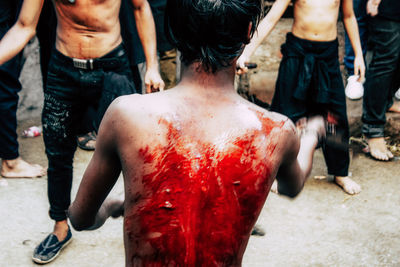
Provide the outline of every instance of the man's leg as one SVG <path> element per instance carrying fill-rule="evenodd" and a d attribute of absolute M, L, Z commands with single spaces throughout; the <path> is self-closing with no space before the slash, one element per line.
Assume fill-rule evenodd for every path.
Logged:
<path fill-rule="evenodd" d="M 322 148 L 327 168 L 329 174 L 334 176 L 334 182 L 342 188 L 347 194 L 356 194 L 361 191 L 361 187 L 348 176 L 348 172 L 350 161 L 349 149 L 347 145 L 349 142 L 349 126 L 347 117 L 346 100 L 339 63 L 338 59 L 329 61 L 330 66 L 331 84 L 330 103 L 322 108 L 327 112 L 331 112 L 328 116 L 333 116 L 333 118 L 326 119 L 329 121 L 333 119 L 336 121 L 336 125 L 333 137 L 340 143 L 332 142 L 327 141 L 325 145 Z"/>
<path fill-rule="evenodd" d="M 79 117 L 84 111 L 79 103 L 80 99 L 76 95 L 80 91 L 75 81 L 79 78 L 79 71 L 67 65 L 56 50 L 49 64 L 49 69 L 46 89 L 44 95 L 44 104 L 42 116 L 43 132 L 46 153 L 48 160 L 48 195 L 50 207 L 49 216 L 56 222 L 52 233 L 45 238 L 35 249 L 33 256 L 33 261 L 37 263 L 47 263 L 54 260 L 63 247 L 69 242 L 72 236 L 67 223 L 66 211 L 69 207 L 72 182 L 73 158 L 76 148 L 76 128 Z"/>
<path fill-rule="evenodd" d="M 371 156 L 376 159 L 386 161 L 393 157 L 392 153 L 387 149 L 384 137 L 384 128 L 386 121 L 386 112 L 391 106 L 393 96 L 397 88 L 393 88 L 397 73 L 398 64 L 400 55 L 400 36 L 398 33 L 400 30 L 400 23 L 384 19 L 376 16 L 369 21 L 370 29 L 370 39 L 373 49 L 373 56 L 366 77 L 364 102 L 363 103 L 363 114 L 362 118 L 363 124 L 362 132 L 368 139 L 369 148 Z"/>
<path fill-rule="evenodd" d="M 2 159 L 1 174 L 3 177 L 14 178 L 25 178 L 39 177 L 45 175 L 45 169 L 38 165 L 30 164 L 25 161 L 19 156 L 17 136 L 16 130 L 17 126 L 17 120 L 16 115 L 19 97 L 18 98 L 18 93 L 21 89 L 21 85 L 18 79 L 20 74 L 21 68 L 20 60 L 21 55 L 17 55 L 17 56 L 4 64 L 0 68 L 0 158 Z"/>
<path fill-rule="evenodd" d="M 63 247 L 68 244 L 72 236 L 67 221 L 66 212 L 70 203 L 70 195 L 72 184 L 72 167 L 73 157 L 76 147 L 75 136 L 71 130 L 73 106 L 57 96 L 48 93 L 49 87 L 45 93 L 45 100 L 42 117 L 44 142 L 48 159 L 48 195 L 50 206 L 49 216 L 55 221 L 53 232 L 46 237 L 35 249 L 32 258 L 34 262 L 41 264 L 49 263 L 55 259 Z M 49 78 L 48 84 L 51 83 Z"/>
<path fill-rule="evenodd" d="M 345 146 L 338 146 L 329 142 L 328 142 L 322 147 L 325 160 L 329 174 L 334 176 L 334 182 L 338 185 L 347 193 L 352 195 L 360 192 L 362 187 L 358 184 L 348 176 L 348 172 L 350 160 L 349 149 Z M 346 104 L 343 92 L 343 104 L 336 103 L 329 108 L 337 117 L 338 125 L 337 123 L 335 135 L 342 138 L 341 142 L 348 145 L 349 139 L 349 128 L 346 111 Z"/>
<path fill-rule="evenodd" d="M 18 80 L 20 70 L 19 63 L 19 55 L 0 67 L 0 157 L 4 160 L 9 160 L 19 158 L 17 136 L 16 130 L 17 124 L 16 114 L 19 97 L 18 98 L 18 93 L 21 89 L 21 85 Z"/>

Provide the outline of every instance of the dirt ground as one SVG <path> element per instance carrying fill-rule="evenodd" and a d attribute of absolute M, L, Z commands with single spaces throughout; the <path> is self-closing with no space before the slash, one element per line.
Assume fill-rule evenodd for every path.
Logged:
<path fill-rule="evenodd" d="M 327 175 L 322 153 L 318 151 L 314 159 L 313 171 L 302 193 L 294 200 L 271 193 L 266 202 L 257 224 L 265 230 L 266 236 L 251 236 L 243 261 L 244 266 L 400 266 L 400 173 L 399 161 L 387 162 L 378 162 L 356 152 L 352 153 L 351 170 L 354 179 L 362 186 L 363 191 L 355 196 L 349 196 L 331 181 L 331 176 L 324 179 L 317 179 L 313 177 Z M 47 183 L 47 177 L 33 179 L 0 179 L 0 266 L 35 266 L 31 260 L 33 248 L 51 231 L 52 223 L 48 218 Z M 124 266 L 124 253 L 122 235 L 122 219 L 109 219 L 101 229 L 93 232 L 73 232 L 73 241 L 50 266 L 94 266 Z M 279 46 L 284 40 L 284 33 L 290 29 L 291 20 L 287 19 L 280 22 L 270 38 L 255 54 L 255 59 L 267 65 L 259 65 L 257 76 L 252 74 L 251 87 L 261 97 L 267 99 L 273 90 L 279 58 Z M 47 166 L 42 137 L 35 138 L 20 138 L 20 153 L 26 160 Z M 78 150 L 75 157 L 74 170 L 74 180 L 72 196 L 74 196 L 85 168 L 93 153 Z M 40 124 L 40 114 L 36 112 L 33 116 L 23 115 L 19 122 L 18 133 L 30 126 Z M 40 92 L 40 80 L 36 78 L 37 65 L 33 61 L 30 68 L 25 68 L 36 80 L 35 84 L 30 83 L 29 77 L 23 83 Z M 121 178 L 112 193 L 117 195 L 123 192 Z M 360 102 L 349 103 L 356 106 L 356 110 L 360 110 Z"/>

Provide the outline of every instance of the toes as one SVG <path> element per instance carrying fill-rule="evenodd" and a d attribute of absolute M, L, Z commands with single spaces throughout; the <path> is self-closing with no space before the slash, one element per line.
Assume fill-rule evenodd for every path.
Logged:
<path fill-rule="evenodd" d="M 388 154 L 380 151 L 378 151 L 372 150 L 371 152 L 371 156 L 376 159 L 379 160 L 384 161 L 388 161 L 389 159 L 388 155 L 386 155 Z"/>

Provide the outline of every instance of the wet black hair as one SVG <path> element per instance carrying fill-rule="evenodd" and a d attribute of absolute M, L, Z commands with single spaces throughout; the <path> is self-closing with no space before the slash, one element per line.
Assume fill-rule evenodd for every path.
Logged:
<path fill-rule="evenodd" d="M 233 60 L 237 58 L 243 51 L 245 44 L 248 44 L 250 40 L 248 35 L 250 21 L 252 26 L 250 32 L 250 39 L 256 29 L 263 12 L 263 0 L 168 0 L 165 13 L 165 31 L 169 40 L 181 53 L 181 60 L 186 65 L 196 62 L 201 63 L 200 67 L 207 72 L 215 73 L 219 69 L 230 66 Z"/>

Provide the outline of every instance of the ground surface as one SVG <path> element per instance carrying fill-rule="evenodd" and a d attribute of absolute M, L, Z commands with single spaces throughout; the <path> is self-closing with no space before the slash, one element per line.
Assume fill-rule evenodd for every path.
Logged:
<path fill-rule="evenodd" d="M 312 177 L 326 175 L 325 164 L 321 153 L 317 151 L 312 174 L 301 194 L 293 200 L 270 193 L 258 222 L 267 234 L 263 237 L 251 236 L 243 261 L 243 266 L 400 266 L 400 168 L 399 161 L 385 163 L 373 161 L 362 154 L 354 153 L 350 167 L 354 180 L 361 184 L 363 190 L 359 195 L 349 196 L 328 179 L 318 180 Z M 51 230 L 52 224 L 47 215 L 48 207 L 46 190 L 47 177 L 35 179 L 0 179 L 0 266 L 35 266 L 31 261 L 32 250 Z M 100 230 L 93 232 L 73 232 L 74 240 L 51 266 L 63 267 L 76 266 L 124 266 L 124 258 L 122 231 L 122 219 L 110 219 Z M 282 20 L 274 31 L 271 37 L 260 50 L 256 52 L 255 59 L 265 61 L 268 66 L 259 66 L 258 75 L 252 75 L 252 89 L 257 90 L 261 98 L 271 95 L 279 61 L 279 45 L 284 39 L 284 33 L 290 29 L 291 20 Z M 37 69 L 36 49 L 27 61 L 23 76 L 24 90 L 20 112 L 19 133 L 30 126 L 40 124 L 40 106 L 37 102 L 41 99 L 40 75 Z M 20 137 L 20 151 L 23 157 L 29 161 L 47 166 L 42 137 L 25 139 Z M 75 195 L 80 179 L 92 153 L 78 150 L 75 157 L 73 195 Z M 119 194 L 123 191 L 120 179 L 112 194 Z M 351 102 L 355 109 L 360 113 L 360 102 Z M 26 96 L 29 92 L 37 99 L 30 103 L 31 98 Z M 360 119 L 358 114 L 354 120 Z"/>

